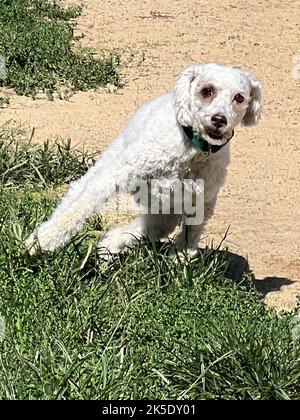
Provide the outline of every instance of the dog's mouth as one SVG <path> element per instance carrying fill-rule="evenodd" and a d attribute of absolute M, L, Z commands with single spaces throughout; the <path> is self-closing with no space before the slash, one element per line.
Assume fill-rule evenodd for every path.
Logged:
<path fill-rule="evenodd" d="M 206 132 L 206 134 L 208 142 L 210 142 L 210 140 L 212 140 L 211 144 L 223 144 L 224 142 L 228 142 L 234 135 L 234 131 L 233 129 L 231 133 L 226 132 L 222 134 L 218 131 L 216 130 L 212 130 L 208 129 Z"/>
<path fill-rule="evenodd" d="M 222 140 L 224 138 L 224 134 L 220 134 L 219 132 L 215 131 L 208 130 L 208 132 L 207 133 L 209 137 L 215 140 Z"/>

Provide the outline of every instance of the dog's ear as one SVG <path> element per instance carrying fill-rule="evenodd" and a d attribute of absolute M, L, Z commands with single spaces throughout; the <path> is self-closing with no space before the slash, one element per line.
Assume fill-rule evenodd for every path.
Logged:
<path fill-rule="evenodd" d="M 250 73 L 245 73 L 248 79 L 251 87 L 251 100 L 248 107 L 245 115 L 241 123 L 245 126 L 251 126 L 257 124 L 257 123 L 261 116 L 262 108 L 262 100 L 261 95 L 262 83 L 254 78 Z"/>
<path fill-rule="evenodd" d="M 193 81 L 199 76 L 202 71 L 202 65 L 192 65 L 184 70 L 180 75 L 176 82 L 174 90 L 175 92 L 175 108 L 177 119 L 181 125 L 186 126 L 192 126 L 192 109 L 191 86 Z"/>

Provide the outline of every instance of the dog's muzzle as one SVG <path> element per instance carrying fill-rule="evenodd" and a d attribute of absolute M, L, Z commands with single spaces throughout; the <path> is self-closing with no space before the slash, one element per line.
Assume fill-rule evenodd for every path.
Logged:
<path fill-rule="evenodd" d="M 228 138 L 226 142 L 222 144 L 212 144 L 206 140 L 203 136 L 195 131 L 194 131 L 192 127 L 188 127 L 182 126 L 184 132 L 186 136 L 193 145 L 195 147 L 203 152 L 206 157 L 207 155 L 207 157 L 211 154 L 217 153 L 220 150 L 231 140 L 234 135 L 234 130 L 232 130 L 232 134 L 230 138 Z"/>

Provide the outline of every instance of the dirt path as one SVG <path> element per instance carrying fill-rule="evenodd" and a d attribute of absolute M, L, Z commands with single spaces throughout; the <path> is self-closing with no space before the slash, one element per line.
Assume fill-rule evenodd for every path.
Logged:
<path fill-rule="evenodd" d="M 123 73 L 128 86 L 116 93 L 98 92 L 78 93 L 68 102 L 58 100 L 54 102 L 12 96 L 10 106 L 0 113 L 0 123 L 12 119 L 15 123 L 22 122 L 36 128 L 36 139 L 51 136 L 71 137 L 74 144 L 84 144 L 89 147 L 101 149 L 109 143 L 124 125 L 127 118 L 144 102 L 170 89 L 176 76 L 182 68 L 194 62 L 217 62 L 237 65 L 249 69 L 264 82 L 264 118 L 256 129 L 240 128 L 232 144 L 232 161 L 226 184 L 220 195 L 215 215 L 209 226 L 207 239 L 214 237 L 215 243 L 221 238 L 229 224 L 231 234 L 226 242 L 230 249 L 248 258 L 250 266 L 258 279 L 271 278 L 263 281 L 269 292 L 266 299 L 280 308 L 292 307 L 300 291 L 300 135 L 300 81 L 292 78 L 292 60 L 294 55 L 300 52 L 300 14 L 299 1 L 264 0 L 251 2 L 217 0 L 213 2 L 184 0 L 145 1 L 141 2 L 130 0 L 86 0 L 84 14 L 79 21 L 79 30 L 86 34 L 85 45 L 118 50 L 126 62 Z M 77 0 L 68 0 L 67 3 L 78 4 Z"/>

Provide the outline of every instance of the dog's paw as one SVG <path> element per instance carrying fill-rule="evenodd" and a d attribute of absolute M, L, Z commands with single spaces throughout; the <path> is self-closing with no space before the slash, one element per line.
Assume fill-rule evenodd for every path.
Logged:
<path fill-rule="evenodd" d="M 39 252 L 52 252 L 61 247 L 62 241 L 62 233 L 58 229 L 52 228 L 39 227 L 29 236 L 25 242 L 25 248 L 28 255 L 32 256 Z"/>
<path fill-rule="evenodd" d="M 176 245 L 173 245 L 170 250 L 168 254 L 168 256 L 174 260 L 176 262 L 182 262 L 189 261 L 197 257 L 198 253 L 198 249 L 193 248 L 191 249 L 184 249 L 176 247 Z"/>
<path fill-rule="evenodd" d="M 25 251 L 29 256 L 33 256 L 40 251 L 40 248 L 39 243 L 37 238 L 37 234 L 38 233 L 34 232 L 25 240 Z"/>
<path fill-rule="evenodd" d="M 104 236 L 104 238 L 98 243 L 97 248 L 97 252 L 100 259 L 103 260 L 107 261 L 113 257 L 113 256 L 118 254 L 122 251 L 124 247 L 122 242 L 120 242 L 120 238 L 115 236 L 109 233 Z"/>
<path fill-rule="evenodd" d="M 108 261 L 114 257 L 112 256 L 118 255 L 122 250 L 118 248 L 114 248 L 114 249 L 106 247 L 101 244 L 98 244 L 97 248 L 97 252 L 99 259 L 104 261 Z"/>

